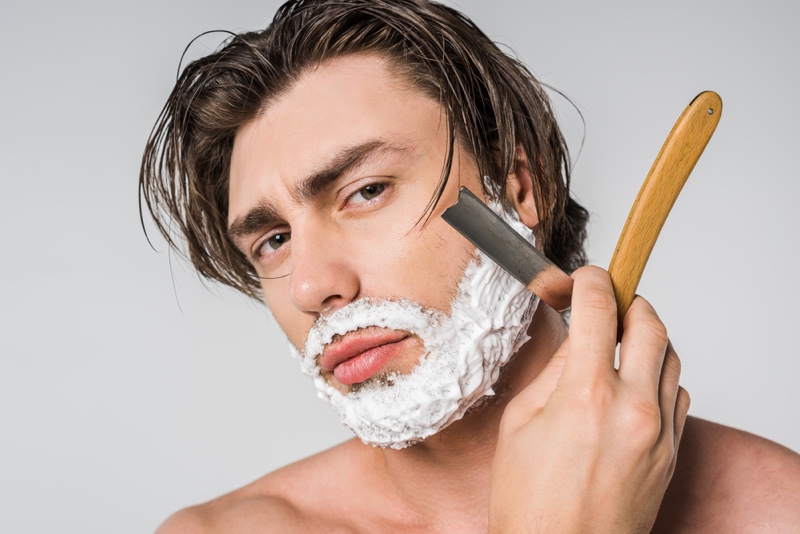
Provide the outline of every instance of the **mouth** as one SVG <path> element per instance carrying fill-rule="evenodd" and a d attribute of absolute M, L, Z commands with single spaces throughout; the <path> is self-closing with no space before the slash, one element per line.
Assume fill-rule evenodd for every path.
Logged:
<path fill-rule="evenodd" d="M 349 333 L 326 346 L 320 360 L 320 366 L 323 373 L 332 373 L 339 383 L 345 385 L 353 385 L 367 380 L 379 372 L 385 365 L 406 348 L 411 336 L 408 332 L 402 331 L 370 328 Z"/>

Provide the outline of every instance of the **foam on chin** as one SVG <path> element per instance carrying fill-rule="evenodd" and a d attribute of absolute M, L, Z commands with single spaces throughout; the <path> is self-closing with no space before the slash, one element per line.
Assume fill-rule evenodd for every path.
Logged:
<path fill-rule="evenodd" d="M 478 250 L 475 257 L 466 268 L 449 315 L 407 300 L 361 299 L 315 321 L 302 352 L 290 344 L 291 351 L 300 361 L 303 372 L 313 378 L 320 397 L 331 404 L 344 424 L 352 429 L 363 442 L 377 446 L 400 449 L 425 439 L 458 419 L 483 396 L 494 394 L 492 386 L 498 379 L 500 369 L 529 338 L 527 331 L 539 301 L 526 288 Z M 407 331 L 421 338 L 427 352 L 410 373 L 370 379 L 344 395 L 329 384 L 321 374 L 317 359 L 333 337 L 371 326 Z M 505 213 L 505 219 L 513 228 L 534 244 L 532 231 L 521 223 L 515 212 L 504 212 L 498 203 L 488 203 L 496 213 Z"/>

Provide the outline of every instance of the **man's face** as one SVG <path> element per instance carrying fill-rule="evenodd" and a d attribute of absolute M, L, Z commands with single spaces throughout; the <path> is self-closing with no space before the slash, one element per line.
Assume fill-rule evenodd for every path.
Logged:
<path fill-rule="evenodd" d="M 229 226 L 239 248 L 250 258 L 260 278 L 267 305 L 293 345 L 301 349 L 315 320 L 361 298 L 406 299 L 446 313 L 474 248 L 437 215 L 456 200 L 459 183 L 480 194 L 477 168 L 473 160 L 458 149 L 442 199 L 427 224 L 417 224 L 434 192 L 445 161 L 448 139 L 445 118 L 439 105 L 390 71 L 385 61 L 371 54 L 339 58 L 305 74 L 284 94 L 267 106 L 263 114 L 239 130 L 234 143 L 230 176 Z M 425 351 L 419 338 L 377 329 L 366 333 L 371 340 L 385 335 L 392 352 L 379 369 L 358 369 L 336 374 L 323 366 L 326 381 L 344 394 L 365 375 L 410 371 Z"/>

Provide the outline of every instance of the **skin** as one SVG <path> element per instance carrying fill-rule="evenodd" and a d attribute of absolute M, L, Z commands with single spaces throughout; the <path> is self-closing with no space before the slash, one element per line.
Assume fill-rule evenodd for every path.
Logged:
<path fill-rule="evenodd" d="M 173 515 L 158 532 L 503 532 L 552 531 L 664 532 L 787 531 L 800 521 L 800 461 L 794 453 L 758 437 L 685 416 L 690 398 L 679 385 L 680 362 L 654 309 L 638 297 L 623 321 L 619 370 L 614 367 L 617 325 L 616 306 L 607 272 L 590 266 L 574 273 L 573 315 L 569 332 L 558 314 L 542 304 L 528 330 L 532 338 L 507 365 L 496 390 L 501 394 L 430 439 L 402 451 L 382 450 L 352 440 L 270 474 L 237 491 Z M 416 224 L 440 176 L 446 148 L 446 132 L 440 106 L 396 77 L 380 57 L 361 55 L 335 59 L 309 72 L 237 134 L 230 178 L 230 225 L 238 247 L 250 256 L 260 276 L 292 275 L 263 281 L 264 299 L 291 342 L 301 348 L 315 318 L 363 297 L 404 297 L 446 312 L 473 247 L 437 216 L 455 200 L 459 183 L 480 194 L 476 162 L 459 148 L 444 197 L 427 224 Z M 509 177 L 509 199 L 524 223 L 534 229 L 538 221 L 523 154 Z M 297 186 L 366 142 L 374 149 L 358 164 L 332 176 L 315 194 L 301 198 Z M 420 343 L 411 343 L 385 370 L 402 372 L 414 366 L 423 351 Z M 268 202 L 275 218 L 243 227 L 247 214 Z M 349 388 L 330 375 L 327 379 L 345 393 Z"/>

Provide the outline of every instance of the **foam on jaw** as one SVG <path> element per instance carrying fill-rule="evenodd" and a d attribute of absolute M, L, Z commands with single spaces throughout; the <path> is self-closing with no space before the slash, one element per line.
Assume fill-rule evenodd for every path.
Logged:
<path fill-rule="evenodd" d="M 303 351 L 299 352 L 290 344 L 291 351 L 300 361 L 303 372 L 313 378 L 320 397 L 331 404 L 344 424 L 351 428 L 363 442 L 378 446 L 400 449 L 422 440 L 457 420 L 483 396 L 495 394 L 492 388 L 498 377 L 500 369 L 529 338 L 526 332 L 539 301 L 528 290 L 481 252 L 476 250 L 476 258 L 467 265 L 449 314 L 407 300 L 361 299 L 318 319 L 310 331 Z M 407 374 L 395 373 L 383 379 L 370 379 L 344 395 L 329 384 L 321 374 L 318 360 L 324 348 L 334 337 L 371 326 L 407 331 L 421 338 L 426 351 L 419 363 Z M 515 212 L 504 212 L 498 203 L 493 202 L 488 205 L 504 217 L 513 228 L 534 244 L 533 232 L 520 222 Z"/>

